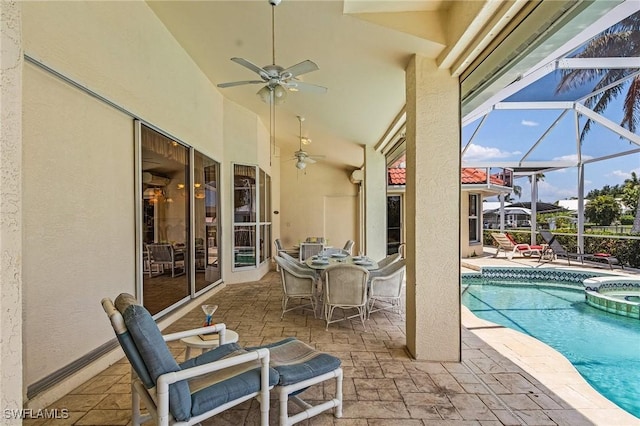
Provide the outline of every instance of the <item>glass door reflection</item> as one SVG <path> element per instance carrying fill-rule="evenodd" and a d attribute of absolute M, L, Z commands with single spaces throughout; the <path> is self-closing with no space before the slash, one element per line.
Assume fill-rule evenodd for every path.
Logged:
<path fill-rule="evenodd" d="M 143 283 L 143 303 L 152 315 L 156 314 L 175 304 L 185 298 L 189 297 L 190 291 L 189 212 L 189 193 L 187 188 L 189 171 L 189 149 L 184 146 L 145 126 L 141 126 L 142 188 Z"/>
<path fill-rule="evenodd" d="M 221 274 L 219 256 L 219 227 L 218 218 L 219 194 L 218 190 L 219 174 L 219 167 L 218 163 L 200 153 L 196 152 L 194 156 L 194 205 L 195 225 L 194 229 L 195 241 L 195 291 L 198 292 L 221 280 Z"/>

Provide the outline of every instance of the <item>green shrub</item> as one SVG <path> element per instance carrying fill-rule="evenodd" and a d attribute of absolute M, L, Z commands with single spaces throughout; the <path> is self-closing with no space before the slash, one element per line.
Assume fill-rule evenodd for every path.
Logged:
<path fill-rule="evenodd" d="M 620 221 L 622 225 L 633 225 L 634 217 L 633 215 L 625 214 L 627 215 L 623 215 L 620 217 Z"/>

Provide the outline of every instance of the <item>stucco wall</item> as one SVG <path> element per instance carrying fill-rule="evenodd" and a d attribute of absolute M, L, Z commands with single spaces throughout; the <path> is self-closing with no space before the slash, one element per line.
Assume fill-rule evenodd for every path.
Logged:
<path fill-rule="evenodd" d="M 116 295 L 123 290 L 134 294 L 135 266 L 134 262 L 133 123 L 131 119 L 28 64 L 24 74 L 24 148 L 23 167 L 24 209 L 25 351 L 25 383 L 31 384 L 92 350 L 113 337 L 99 303 L 103 297 Z"/>
<path fill-rule="evenodd" d="M 233 230 L 233 164 L 237 163 L 245 165 L 257 165 L 272 177 L 272 186 L 277 185 L 278 180 L 273 180 L 273 167 L 269 163 L 269 132 L 254 113 L 236 104 L 225 100 L 224 105 L 224 157 L 223 174 L 225 178 L 222 184 L 222 201 L 226 213 L 223 219 L 223 229 Z M 265 262 L 259 268 L 233 270 L 233 243 L 232 232 L 227 232 L 228 237 L 223 241 L 227 260 L 223 263 L 225 282 L 230 283 L 246 282 L 258 280 L 267 272 L 271 266 L 270 262 Z"/>
<path fill-rule="evenodd" d="M 299 243 L 309 236 L 324 236 L 329 238 L 329 245 L 341 248 L 349 238 L 357 242 L 358 194 L 358 185 L 352 184 L 349 180 L 349 175 L 347 171 L 319 161 L 310 165 L 303 171 L 298 170 L 288 154 L 284 154 L 280 159 L 280 172 L 283 191 L 290 195 L 280 198 L 280 236 L 285 248 Z M 350 226 L 341 226 L 348 222 Z"/>
<path fill-rule="evenodd" d="M 406 69 L 407 119 L 407 183 L 406 187 L 407 247 L 407 348 L 416 359 L 446 361 L 459 361 L 461 356 L 460 311 L 460 182 L 459 81 L 444 70 L 439 70 L 432 60 L 415 54 Z"/>
<path fill-rule="evenodd" d="M 1 52 L 0 59 L 0 147 L 0 334 L 0 398 L 3 410 L 16 410 L 23 407 L 22 387 L 22 324 L 23 286 L 22 265 L 22 202 L 21 187 L 22 183 L 20 159 L 22 154 L 22 81 L 21 12 L 20 3 L 2 1 L 0 5 L 1 26 L 0 37 Z M 5 425 L 15 425 L 22 424 L 20 419 L 3 417 L 0 424 Z"/>
<path fill-rule="evenodd" d="M 24 199 L 25 343 L 25 387 L 42 379 L 114 337 L 100 306 L 100 298 L 126 291 L 135 292 L 133 154 L 134 142 L 133 121 L 131 117 L 99 101 L 35 66 L 28 64 L 24 77 Z M 144 2 L 24 2 L 24 46 L 27 54 L 188 144 L 221 163 L 222 202 L 229 206 L 229 160 L 225 160 L 223 97 L 182 49 Z M 232 127 L 254 122 L 239 153 L 253 161 L 264 162 L 264 149 L 255 147 L 264 142 L 266 129 L 249 111 L 239 112 L 227 105 L 233 114 L 245 117 L 239 123 L 232 119 L 224 123 Z M 223 227 L 223 244 L 228 244 L 229 227 Z"/>

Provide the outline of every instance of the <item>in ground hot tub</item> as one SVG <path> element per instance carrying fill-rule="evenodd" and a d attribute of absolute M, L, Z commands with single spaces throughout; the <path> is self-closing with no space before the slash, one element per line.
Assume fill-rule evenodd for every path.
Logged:
<path fill-rule="evenodd" d="M 620 315 L 640 319 L 640 278 L 604 276 L 585 279 L 583 282 L 585 290 L 586 303 L 596 308 Z"/>

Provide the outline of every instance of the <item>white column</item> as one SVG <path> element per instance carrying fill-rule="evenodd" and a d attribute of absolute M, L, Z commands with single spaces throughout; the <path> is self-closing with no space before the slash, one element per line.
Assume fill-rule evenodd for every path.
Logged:
<path fill-rule="evenodd" d="M 459 81 L 446 71 L 437 68 L 435 61 L 416 55 L 411 60 L 406 70 L 407 148 L 406 220 L 407 264 L 407 348 L 416 359 L 439 361 L 460 361 L 461 346 L 460 299 L 460 118 Z"/>
<path fill-rule="evenodd" d="M 365 250 L 366 255 L 374 259 L 381 259 L 386 256 L 387 234 L 387 222 L 386 218 L 387 212 L 386 192 L 387 178 L 386 157 L 380 153 L 375 151 L 373 147 L 367 146 L 365 149 L 365 161 L 364 206 L 365 224 L 364 228 L 365 238 Z"/>
<path fill-rule="evenodd" d="M 584 230 L 584 165 L 585 164 L 581 163 L 578 166 L 578 206 L 577 239 L 577 245 L 579 252 L 584 253 L 584 236 L 583 238 Z"/>
<path fill-rule="evenodd" d="M 503 233 L 505 232 L 505 218 L 504 214 L 505 200 L 505 194 L 501 193 L 499 196 L 500 205 L 499 209 L 500 227 L 500 232 Z"/>
<path fill-rule="evenodd" d="M 0 254 L 0 334 L 0 375 L 0 392 L 3 410 L 20 410 L 23 406 L 23 391 L 22 306 L 22 212 L 21 174 L 22 138 L 22 72 L 23 60 L 21 40 L 21 9 L 20 2 L 0 1 L 1 26 L 0 37 L 0 98 Z M 18 425 L 23 423 L 20 419 L 2 416 L 1 425 Z"/>
<path fill-rule="evenodd" d="M 531 176 L 531 227 L 530 229 L 531 233 L 530 240 L 530 244 L 535 245 L 536 243 L 536 225 L 537 221 L 536 220 L 537 210 L 538 188 L 537 180 L 536 177 L 536 173 Z"/>

